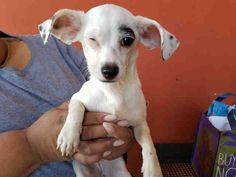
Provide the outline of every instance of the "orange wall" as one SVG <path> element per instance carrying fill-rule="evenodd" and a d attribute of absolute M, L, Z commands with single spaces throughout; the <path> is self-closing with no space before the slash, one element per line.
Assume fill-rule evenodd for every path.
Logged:
<path fill-rule="evenodd" d="M 76 0 L 3 0 L 0 6 L 0 29 L 7 31 L 14 34 L 28 34 L 37 33 L 37 25 L 52 15 L 57 10 L 61 8 L 69 8 L 87 10 L 95 5 L 107 3 L 113 3 L 121 5 L 129 9 L 135 14 L 146 16 L 157 20 L 167 29 L 176 35 L 181 42 L 180 47 L 171 59 L 165 63 L 160 59 L 159 50 L 150 51 L 141 47 L 140 57 L 138 63 L 139 71 L 145 94 L 150 103 L 148 110 L 149 115 L 148 118 L 155 143 L 184 142 L 192 142 L 193 140 L 198 119 L 201 111 L 205 111 L 210 102 L 214 97 L 214 93 L 229 91 L 236 91 L 236 24 L 235 20 L 236 14 L 236 4 L 235 0 L 220 1 L 212 0 L 203 1 L 189 0 L 178 1 L 174 0 L 147 0 L 143 1 L 131 0 L 113 0 L 109 1 L 89 0 L 80 1 Z"/>

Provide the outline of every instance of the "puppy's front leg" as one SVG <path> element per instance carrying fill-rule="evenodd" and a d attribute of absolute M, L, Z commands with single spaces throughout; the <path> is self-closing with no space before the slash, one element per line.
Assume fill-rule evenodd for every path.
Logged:
<path fill-rule="evenodd" d="M 142 148 L 142 155 L 143 159 L 142 172 L 144 177 L 161 177 L 163 176 L 161 170 L 159 162 L 157 157 L 155 148 L 151 137 L 149 128 L 146 121 L 145 121 L 140 124 L 134 127 L 134 132 L 135 138 Z"/>
<path fill-rule="evenodd" d="M 69 109 L 67 117 L 64 125 L 58 137 L 57 142 L 57 148 L 60 148 L 62 155 L 72 155 L 75 151 L 79 144 L 80 138 L 80 134 L 82 130 L 82 124 L 84 116 L 85 109 L 82 103 L 78 100 L 74 100 L 72 99 L 69 104 Z"/>

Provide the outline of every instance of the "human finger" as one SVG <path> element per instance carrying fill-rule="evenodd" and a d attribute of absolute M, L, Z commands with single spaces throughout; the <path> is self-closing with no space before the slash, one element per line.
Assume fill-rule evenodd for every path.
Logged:
<path fill-rule="evenodd" d="M 104 113 L 98 112 L 87 112 L 86 111 L 85 116 L 83 124 L 84 126 L 88 125 L 92 125 L 101 124 L 105 121 L 115 121 L 117 119 L 116 116 Z"/>
<path fill-rule="evenodd" d="M 100 139 L 102 140 L 90 141 L 81 141 L 79 146 L 78 148 L 78 152 L 82 154 L 89 155 L 94 155 L 99 153 L 103 153 L 107 151 L 110 151 L 113 146 L 113 141 L 115 140 L 111 139 Z"/>
<path fill-rule="evenodd" d="M 94 155 L 88 156 L 83 154 L 77 153 L 73 156 L 73 159 L 78 161 L 83 164 L 91 164 L 95 163 L 99 161 L 103 158 L 103 153 L 101 153 Z"/>
<path fill-rule="evenodd" d="M 104 122 L 103 125 L 104 128 L 108 134 L 109 135 L 116 138 L 120 140 L 127 140 L 132 139 L 133 135 L 132 130 L 130 128 L 126 127 L 122 127 L 115 124 L 111 122 Z"/>
<path fill-rule="evenodd" d="M 119 146 L 113 147 L 110 154 L 106 156 L 103 156 L 103 159 L 110 160 L 116 159 L 117 158 L 121 156 L 129 150 L 132 145 L 134 141 L 134 139 L 130 141 L 125 142 L 127 143 L 122 144 Z"/>
<path fill-rule="evenodd" d="M 107 132 L 102 125 L 93 125 L 89 126 L 83 126 L 81 137 L 81 140 L 90 140 L 99 138 L 103 138 L 107 137 Z"/>
<path fill-rule="evenodd" d="M 68 109 L 69 103 L 67 100 L 66 102 L 64 102 L 56 108 L 60 109 Z"/>

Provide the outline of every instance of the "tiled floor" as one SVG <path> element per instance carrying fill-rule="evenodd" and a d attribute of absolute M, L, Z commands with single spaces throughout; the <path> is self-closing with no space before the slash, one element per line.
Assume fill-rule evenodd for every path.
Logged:
<path fill-rule="evenodd" d="M 163 163 L 165 164 L 161 164 L 161 167 L 163 172 L 163 176 L 166 177 L 196 177 L 196 176 L 191 166 L 191 164 L 187 163 Z"/>

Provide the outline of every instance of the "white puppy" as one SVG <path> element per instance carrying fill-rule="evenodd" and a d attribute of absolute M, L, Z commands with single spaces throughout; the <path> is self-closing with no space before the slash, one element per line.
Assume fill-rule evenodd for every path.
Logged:
<path fill-rule="evenodd" d="M 165 30 L 160 24 L 153 20 L 140 16 L 135 16 L 125 9 L 115 5 L 106 4 L 93 8 L 86 13 L 79 11 L 65 9 L 57 11 L 52 18 L 46 21 L 39 26 L 41 35 L 45 44 L 50 33 L 58 38 L 68 44 L 77 41 L 81 42 L 87 62 L 90 75 L 90 80 L 86 82 L 80 90 L 72 96 L 69 106 L 69 112 L 65 123 L 58 137 L 57 144 L 63 154 L 70 155 L 78 147 L 84 114 L 85 110 L 92 111 L 105 112 L 116 115 L 119 118 L 124 118 L 128 120 L 134 131 L 135 138 L 142 148 L 142 154 L 143 160 L 142 171 L 145 177 L 161 177 L 162 174 L 154 146 L 150 135 L 150 131 L 146 121 L 146 104 L 144 96 L 141 89 L 141 86 L 136 67 L 136 61 L 138 54 L 137 44 L 140 43 L 152 49 L 160 46 L 162 58 L 166 60 L 171 56 L 178 46 L 179 42 L 174 35 Z M 122 157 L 111 161 L 103 160 L 93 165 L 84 165 L 74 162 L 74 169 L 78 177 L 92 177 L 96 176 L 115 177 L 126 177 L 131 176 L 127 170 Z"/>

